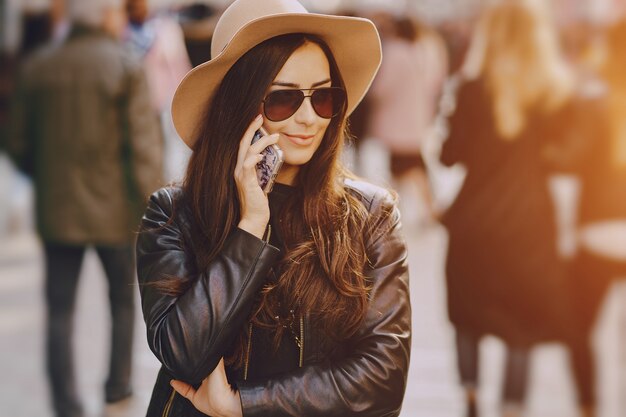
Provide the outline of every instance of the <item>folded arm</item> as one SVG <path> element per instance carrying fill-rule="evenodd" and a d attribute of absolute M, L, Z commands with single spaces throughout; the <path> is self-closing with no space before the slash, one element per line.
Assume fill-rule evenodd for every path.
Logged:
<path fill-rule="evenodd" d="M 172 220 L 173 198 L 167 189 L 162 189 L 152 195 L 142 222 L 142 226 L 137 243 L 137 264 L 144 318 L 147 328 L 149 346 L 168 371 L 178 379 L 194 384 L 198 383 L 214 369 L 246 321 L 255 296 L 280 252 L 265 242 L 240 229 L 234 230 L 225 243 L 222 251 L 204 271 L 192 271 L 190 255 L 183 250 L 181 226 L 176 222 L 176 212 Z M 192 273 L 197 275 L 189 289 L 183 294 L 177 297 L 166 295 L 153 285 L 161 279 L 176 277 L 190 277 Z"/>
<path fill-rule="evenodd" d="M 350 354 L 343 359 L 306 366 L 292 373 L 258 382 L 243 381 L 239 387 L 244 417 L 261 416 L 395 416 L 399 414 L 404 394 L 409 364 L 411 319 L 406 246 L 400 231 L 399 213 L 388 200 L 378 208 L 388 212 L 378 224 L 368 247 L 368 256 L 371 264 L 368 273 L 372 286 L 368 310 L 359 331 L 349 340 Z"/>

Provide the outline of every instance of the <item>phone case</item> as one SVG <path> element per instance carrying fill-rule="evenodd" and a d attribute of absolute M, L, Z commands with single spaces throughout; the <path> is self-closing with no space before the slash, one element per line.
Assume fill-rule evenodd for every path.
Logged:
<path fill-rule="evenodd" d="M 276 177 L 283 163 L 283 152 L 276 144 L 272 144 L 264 149 L 262 152 L 263 158 L 256 166 L 256 171 L 259 184 L 263 191 L 267 194 L 271 192 Z M 253 143 L 259 140 L 262 136 L 267 135 L 267 132 L 261 128 L 256 132 L 252 142 Z"/>

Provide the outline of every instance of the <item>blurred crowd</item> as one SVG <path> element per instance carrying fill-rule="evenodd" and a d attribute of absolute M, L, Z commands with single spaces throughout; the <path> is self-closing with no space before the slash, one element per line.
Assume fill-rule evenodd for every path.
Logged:
<path fill-rule="evenodd" d="M 467 417 L 478 415 L 479 365 L 478 344 L 485 334 L 501 338 L 508 349 L 502 393 L 502 416 L 523 416 L 528 382 L 529 349 L 540 343 L 557 340 L 569 349 L 581 416 L 597 416 L 597 364 L 590 340 L 597 315 L 612 283 L 626 277 L 626 18 L 623 1 L 604 2 L 603 18 L 580 13 L 581 1 L 504 0 L 479 3 L 472 14 L 431 21 L 399 7 L 371 6 L 359 8 L 356 1 L 337 13 L 371 18 L 380 31 L 384 60 L 369 93 L 350 118 L 353 170 L 400 191 L 405 233 L 420 233 L 438 223 L 444 224 L 449 236 L 446 272 L 448 315 L 455 329 L 459 381 L 465 391 Z M 189 151 L 172 128 L 170 105 L 177 84 L 191 68 L 209 60 L 211 36 L 222 7 L 202 2 L 155 8 L 146 0 L 53 0 L 18 10 L 20 42 L 0 50 L 0 241 L 31 227 L 22 210 L 31 203 L 46 257 L 47 369 L 55 410 L 59 417 L 83 415 L 74 385 L 70 340 L 72 314 L 80 266 L 86 247 L 95 248 L 108 276 L 113 324 L 109 376 L 105 384 L 106 401 L 113 403 L 131 396 L 130 373 L 133 303 L 129 283 L 134 281 L 132 253 L 134 227 L 149 195 L 164 183 L 182 180 Z M 572 200 L 571 243 L 563 250 L 560 222 L 548 180 L 565 175 L 577 184 L 577 198 Z M 439 188 L 439 177 L 451 167 L 462 167 L 463 177 L 454 196 Z M 363 164 L 361 154 L 374 146 L 384 173 Z M 34 200 L 23 199 L 24 184 L 32 184 Z M 7 1 L 0 3 L 3 17 L 15 12 Z"/>

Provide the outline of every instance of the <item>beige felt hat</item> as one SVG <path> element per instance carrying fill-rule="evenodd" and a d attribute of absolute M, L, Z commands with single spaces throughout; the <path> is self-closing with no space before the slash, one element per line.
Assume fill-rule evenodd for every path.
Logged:
<path fill-rule="evenodd" d="M 362 99 L 369 87 L 379 67 L 382 55 L 379 35 L 373 23 L 367 19 L 352 17 L 328 15 L 309 13 L 297 0 L 235 0 L 225 11 L 217 23 L 212 40 L 211 53 L 212 59 L 191 70 L 180 83 L 173 98 L 172 113 L 174 124 L 178 133 L 188 146 L 192 146 L 196 138 L 194 134 L 216 89 L 232 65 L 248 51 L 261 42 L 276 36 L 291 33 L 305 33 L 315 35 L 325 41 L 332 52 L 344 81 L 347 92 L 347 113 L 351 113 Z"/>

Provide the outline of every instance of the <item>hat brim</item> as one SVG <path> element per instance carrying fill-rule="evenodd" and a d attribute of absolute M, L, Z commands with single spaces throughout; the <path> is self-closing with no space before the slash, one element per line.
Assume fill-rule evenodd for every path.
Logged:
<path fill-rule="evenodd" d="M 172 104 L 172 114 L 174 125 L 179 135 L 188 146 L 192 147 L 197 137 L 196 132 L 217 87 L 234 63 L 248 51 L 258 44 L 273 37 L 290 33 L 305 33 L 317 36 L 326 42 L 332 52 L 344 81 L 347 94 L 347 114 L 351 113 L 362 99 L 369 88 L 378 69 L 382 58 L 380 40 L 377 30 L 371 21 L 362 18 L 305 13 L 299 14 L 290 13 L 267 16 L 251 21 L 239 30 L 220 54 L 213 59 L 192 69 L 180 83 L 175 93 Z"/>

